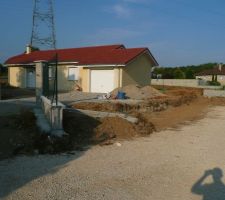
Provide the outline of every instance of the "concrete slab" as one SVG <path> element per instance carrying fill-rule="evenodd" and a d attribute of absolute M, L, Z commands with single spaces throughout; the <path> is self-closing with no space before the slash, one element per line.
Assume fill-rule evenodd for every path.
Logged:
<path fill-rule="evenodd" d="M 37 125 L 42 132 L 48 134 L 52 133 L 51 132 L 51 127 L 47 119 L 46 118 L 44 113 L 41 108 L 34 108 L 33 110 L 35 115 L 37 119 Z"/>

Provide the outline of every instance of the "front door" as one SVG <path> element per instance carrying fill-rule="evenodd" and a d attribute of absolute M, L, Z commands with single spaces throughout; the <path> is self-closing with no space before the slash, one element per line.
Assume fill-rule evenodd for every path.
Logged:
<path fill-rule="evenodd" d="M 35 75 L 35 68 L 27 68 L 27 88 L 35 88 L 35 87 L 36 83 L 35 85 L 36 80 Z"/>

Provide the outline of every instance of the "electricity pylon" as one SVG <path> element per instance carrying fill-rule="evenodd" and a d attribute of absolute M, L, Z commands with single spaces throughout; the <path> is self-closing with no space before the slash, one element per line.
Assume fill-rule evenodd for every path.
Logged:
<path fill-rule="evenodd" d="M 31 46 L 36 47 L 42 50 L 47 49 L 56 49 L 56 39 L 55 30 L 54 15 L 53 4 L 53 0 L 34 0 L 33 16 L 32 31 L 30 43 Z"/>

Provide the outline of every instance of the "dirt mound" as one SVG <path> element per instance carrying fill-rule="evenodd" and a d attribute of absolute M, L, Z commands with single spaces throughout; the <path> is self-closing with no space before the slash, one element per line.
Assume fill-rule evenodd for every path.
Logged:
<path fill-rule="evenodd" d="M 147 99 L 153 98 L 161 96 L 167 96 L 165 95 L 156 89 L 150 86 L 146 86 L 142 87 L 138 85 L 128 85 L 121 88 L 118 88 L 112 91 L 111 94 L 115 98 L 118 92 L 118 91 L 122 91 L 126 93 L 126 97 L 132 99 L 142 100 Z"/>
<path fill-rule="evenodd" d="M 153 124 L 142 119 L 139 119 L 139 121 L 137 124 L 133 124 L 124 119 L 117 117 L 106 117 L 101 120 L 101 124 L 95 129 L 95 138 L 98 142 L 102 142 L 107 141 L 111 139 L 117 138 L 118 139 L 131 139 L 136 136 L 142 136 L 151 134 L 155 129 L 154 125 Z"/>
<path fill-rule="evenodd" d="M 127 120 L 119 118 L 120 117 L 106 117 L 101 120 L 101 124 L 95 129 L 96 137 L 98 139 L 120 138 L 130 138 L 135 136 L 138 135 L 134 125 L 128 122 Z M 103 137 L 105 138 L 102 138 Z"/>
<path fill-rule="evenodd" d="M 119 117 L 107 117 L 100 119 L 98 119 L 91 117 L 79 112 L 71 112 L 68 110 L 64 110 L 64 121 L 63 125 L 65 130 L 69 135 L 72 146 L 84 145 L 89 144 L 96 144 L 103 143 L 117 139 L 131 139 L 136 136 L 142 136 L 151 134 L 155 129 L 154 125 L 150 122 L 140 118 L 136 124 L 134 124 L 126 120 Z"/>

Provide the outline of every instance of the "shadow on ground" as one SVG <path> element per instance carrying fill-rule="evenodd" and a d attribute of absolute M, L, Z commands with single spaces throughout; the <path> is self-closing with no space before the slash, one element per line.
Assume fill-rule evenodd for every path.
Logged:
<path fill-rule="evenodd" d="M 193 185 L 191 190 L 192 192 L 193 193 L 202 196 L 202 200 L 224 200 L 225 198 L 225 186 L 223 182 L 222 181 L 223 173 L 221 169 L 219 168 L 215 168 L 211 170 L 206 170 L 200 179 Z M 205 183 L 205 181 L 211 176 L 213 181 L 210 183 Z"/>
<path fill-rule="evenodd" d="M 41 177 L 51 175 L 63 168 L 67 166 L 69 162 L 79 158 L 90 148 L 93 134 L 93 127 L 97 126 L 100 122 L 83 114 L 79 113 L 74 114 L 72 113 L 64 113 L 65 115 L 64 125 L 66 130 L 68 130 L 70 134 L 59 140 L 54 138 L 48 140 L 49 136 L 42 134 L 38 134 L 34 126 L 35 122 L 35 119 L 30 111 L 23 113 L 24 114 L 19 113 L 20 107 L 18 109 L 15 105 L 16 111 L 13 115 L 5 115 L 0 111 L 0 128 L 1 132 L 0 137 L 0 188 L 0 199 L 4 198 L 32 181 Z M 10 104 L 7 105 L 9 110 L 10 110 Z M 0 104 L 0 105 L 5 106 L 6 104 Z"/>

